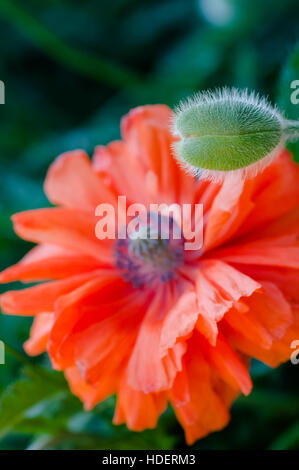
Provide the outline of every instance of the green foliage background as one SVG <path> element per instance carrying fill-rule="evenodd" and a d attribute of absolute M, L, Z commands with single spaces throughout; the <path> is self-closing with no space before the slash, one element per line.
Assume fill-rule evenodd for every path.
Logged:
<path fill-rule="evenodd" d="M 13 234 L 9 217 L 13 212 L 48 205 L 42 190 L 43 177 L 50 163 L 61 152 L 80 147 L 91 153 L 94 146 L 119 137 L 119 121 L 121 116 L 136 105 L 162 102 L 173 106 L 181 99 L 198 90 L 225 85 L 251 88 L 268 95 L 279 104 L 289 118 L 299 119 L 299 107 L 290 103 L 290 82 L 299 78 L 299 5 L 297 0 L 84 0 L 0 0 L 0 78 L 6 85 L 6 104 L 0 107 L 0 270 L 17 261 L 31 247 Z M 27 337 L 31 320 L 1 315 L 0 320 L 0 337 L 6 344 L 6 365 L 0 365 L 0 449 L 181 449 L 185 447 L 183 434 L 170 409 L 161 417 L 157 429 L 140 433 L 129 432 L 125 427 L 112 427 L 111 422 L 114 399 L 108 400 L 89 413 L 83 412 L 80 402 L 70 394 L 62 375 L 50 370 L 47 358 L 27 359 L 22 351 L 22 344 Z M 273 371 L 261 363 L 253 362 L 252 371 L 255 387 L 249 398 L 240 397 L 232 408 L 232 421 L 226 429 L 195 444 L 196 449 L 299 449 L 299 367 L 287 364 Z M 299 161 L 299 144 L 291 144 L 295 157 Z"/>

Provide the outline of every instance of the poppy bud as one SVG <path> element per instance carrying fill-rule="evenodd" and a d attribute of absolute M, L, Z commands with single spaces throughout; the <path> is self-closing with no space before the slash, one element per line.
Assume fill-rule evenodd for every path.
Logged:
<path fill-rule="evenodd" d="M 174 143 L 174 151 L 176 156 L 189 172 L 204 178 L 220 180 L 227 174 L 240 173 L 245 176 L 253 176 L 273 160 L 281 150 L 287 137 L 285 131 L 287 123 L 276 107 L 272 107 L 266 99 L 260 97 L 254 93 L 225 88 L 214 92 L 209 91 L 198 94 L 193 98 L 182 104 L 176 109 L 173 124 L 173 133 L 180 138 Z"/>

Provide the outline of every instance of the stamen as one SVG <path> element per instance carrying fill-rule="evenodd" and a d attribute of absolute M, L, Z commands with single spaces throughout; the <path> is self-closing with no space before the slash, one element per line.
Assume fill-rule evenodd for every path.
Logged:
<path fill-rule="evenodd" d="M 127 238 L 124 240 L 118 240 L 115 244 L 115 259 L 116 265 L 120 270 L 125 280 L 132 283 L 136 287 L 141 287 L 145 285 L 150 285 L 156 281 L 165 283 L 176 275 L 176 268 L 182 265 L 184 260 L 184 239 L 177 225 L 172 218 L 168 218 L 160 215 L 157 216 L 156 222 L 153 227 L 153 220 L 149 213 L 146 221 L 138 220 L 139 225 L 138 236 L 127 233 Z M 167 223 L 168 225 L 167 232 L 165 229 Z M 165 235 L 169 236 L 166 239 Z"/>

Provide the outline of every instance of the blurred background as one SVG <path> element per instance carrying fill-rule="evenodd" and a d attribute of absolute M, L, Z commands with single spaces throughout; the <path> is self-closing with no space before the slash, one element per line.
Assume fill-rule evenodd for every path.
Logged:
<path fill-rule="evenodd" d="M 0 78 L 5 84 L 6 103 L 0 107 L 0 270 L 17 261 L 30 248 L 30 244 L 19 240 L 12 231 L 10 216 L 14 212 L 48 205 L 42 190 L 42 184 L 48 166 L 59 153 L 82 147 L 92 154 L 93 147 L 119 137 L 119 123 L 121 116 L 134 106 L 161 102 L 172 106 L 195 91 L 224 85 L 255 89 L 276 102 L 289 118 L 299 119 L 299 105 L 292 104 L 290 83 L 299 78 L 299 0 L 100 0 L 0 0 Z M 114 403 L 113 398 L 99 405 L 93 412 L 85 413 L 79 401 L 69 393 L 62 375 L 50 370 L 47 358 L 26 359 L 21 346 L 28 336 L 31 319 L 0 315 L 0 339 L 6 343 L 6 365 L 0 365 L 0 449 L 182 449 L 186 447 L 182 431 L 169 408 L 161 418 L 157 429 L 140 433 L 129 432 L 125 426 L 113 427 L 111 423 Z M 194 445 L 195 449 L 299 449 L 299 368 L 289 363 L 273 370 L 255 361 L 251 364 L 255 389 L 248 398 L 240 397 L 233 406 L 231 423 L 225 430 L 213 434 Z M 299 161 L 299 145 L 290 143 L 295 158 Z M 1 285 L 1 292 L 8 287 Z"/>

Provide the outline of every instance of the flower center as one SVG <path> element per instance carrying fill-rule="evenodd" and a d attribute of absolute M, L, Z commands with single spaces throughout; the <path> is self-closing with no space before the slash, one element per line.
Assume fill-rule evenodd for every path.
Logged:
<path fill-rule="evenodd" d="M 120 270 L 125 280 L 132 283 L 134 287 L 140 287 L 151 284 L 155 281 L 166 282 L 175 276 L 177 267 L 183 264 L 184 258 L 184 239 L 178 226 L 172 218 L 159 215 L 155 215 L 148 213 L 147 220 L 143 220 L 137 217 L 133 219 L 134 227 L 134 232 L 128 225 L 127 230 L 127 238 L 116 241 L 114 249 L 116 265 Z"/>

